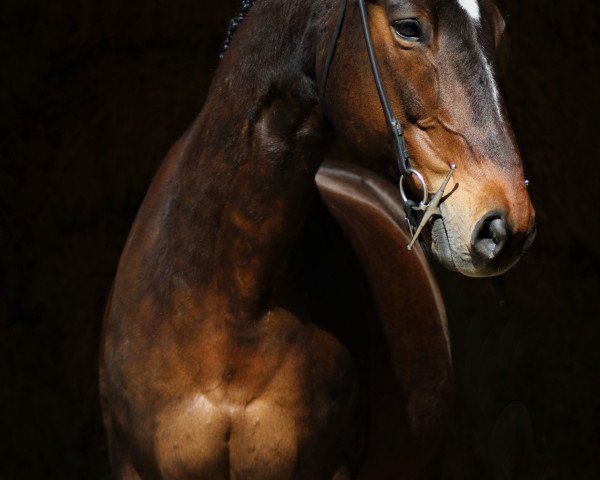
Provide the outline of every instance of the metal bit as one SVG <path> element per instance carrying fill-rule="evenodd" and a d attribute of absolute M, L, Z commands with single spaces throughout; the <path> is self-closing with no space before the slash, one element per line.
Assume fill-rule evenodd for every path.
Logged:
<path fill-rule="evenodd" d="M 422 203 L 414 210 L 424 211 L 423 216 L 416 230 L 414 231 L 412 240 L 407 247 L 410 252 L 419 237 L 423 229 L 434 215 L 441 215 L 441 210 L 438 208 L 446 188 L 456 168 L 456 164 L 452 164 L 450 170 L 441 185 L 427 205 Z"/>

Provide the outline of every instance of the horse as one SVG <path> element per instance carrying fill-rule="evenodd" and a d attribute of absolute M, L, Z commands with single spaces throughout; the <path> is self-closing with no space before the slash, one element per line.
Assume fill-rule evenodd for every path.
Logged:
<path fill-rule="evenodd" d="M 415 225 L 405 229 L 405 216 L 430 214 L 420 227 L 422 243 L 445 268 L 470 276 L 497 276 L 513 266 L 535 237 L 535 214 L 526 187 L 522 163 L 495 78 L 494 56 L 504 29 L 502 16 L 491 0 L 256 0 L 239 26 L 220 63 L 199 116 L 168 153 L 152 181 L 124 247 L 105 312 L 100 359 L 100 392 L 111 463 L 116 479 L 286 479 L 417 478 L 430 472 L 451 402 L 451 357 L 443 301 L 420 246 L 407 250 Z M 402 177 L 407 203 L 393 184 Z M 427 192 L 437 191 L 435 209 L 428 203 Z"/>

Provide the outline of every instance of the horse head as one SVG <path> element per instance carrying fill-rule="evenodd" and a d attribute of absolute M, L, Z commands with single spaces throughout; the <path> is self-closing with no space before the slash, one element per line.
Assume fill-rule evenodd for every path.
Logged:
<path fill-rule="evenodd" d="M 504 28 L 504 20 L 492 0 L 381 0 L 368 3 L 371 35 L 381 74 L 394 113 L 403 126 L 412 164 L 432 193 L 440 187 L 452 164 L 457 167 L 440 204 L 441 215 L 434 217 L 428 228 L 427 238 L 434 256 L 446 267 L 469 276 L 488 276 L 501 274 L 514 265 L 535 238 L 535 214 L 528 193 L 520 155 L 501 97 L 495 75 L 495 56 Z M 392 140 L 377 92 L 366 49 L 358 9 L 348 8 L 334 58 L 329 71 L 323 105 L 325 113 L 340 136 L 359 156 L 383 167 L 394 157 Z M 410 188 L 416 199 L 423 194 L 422 184 L 413 177 Z M 335 19 L 332 14 L 330 30 Z"/>

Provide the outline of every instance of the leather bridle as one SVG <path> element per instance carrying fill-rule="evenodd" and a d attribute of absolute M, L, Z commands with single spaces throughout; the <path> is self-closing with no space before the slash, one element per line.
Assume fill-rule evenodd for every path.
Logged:
<path fill-rule="evenodd" d="M 450 171 L 442 184 L 430 201 L 429 192 L 423 176 L 417 170 L 412 167 L 404 135 L 404 131 L 402 126 L 395 116 L 382 79 L 370 31 L 365 0 L 357 0 L 363 31 L 372 72 L 384 114 L 392 136 L 395 156 L 397 161 L 400 177 L 399 187 L 403 199 L 407 223 L 412 234 L 413 238 L 407 248 L 411 250 L 415 242 L 419 237 L 422 230 L 433 215 L 442 215 L 439 207 L 444 191 L 456 167 L 452 165 Z M 319 95 L 322 106 L 324 103 L 328 77 L 342 29 L 347 8 L 347 0 L 339 0 L 339 12 L 334 32 L 321 77 L 319 88 Z M 423 199 L 419 204 L 408 198 L 405 193 L 403 184 L 404 178 L 410 178 L 414 176 L 421 183 L 423 191 Z"/>

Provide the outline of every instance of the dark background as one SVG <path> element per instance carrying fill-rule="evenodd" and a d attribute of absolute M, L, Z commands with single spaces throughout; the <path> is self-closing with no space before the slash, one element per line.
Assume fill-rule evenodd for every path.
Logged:
<path fill-rule="evenodd" d="M 97 356 L 102 308 L 130 225 L 157 164 L 201 108 L 228 20 L 238 10 L 238 0 L 73 1 L 3 0 L 0 13 L 0 478 L 110 479 L 97 395 Z M 539 235 L 530 253 L 504 278 L 508 306 L 500 308 L 491 282 L 439 272 L 448 307 L 456 370 L 456 407 L 439 465 L 445 479 L 600 479 L 600 371 L 599 258 L 598 106 L 599 3 L 588 0 L 498 0 L 509 24 L 500 62 L 505 96 L 522 152 L 539 221 Z"/>

